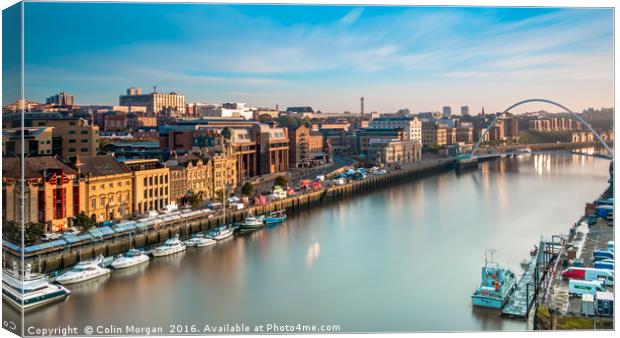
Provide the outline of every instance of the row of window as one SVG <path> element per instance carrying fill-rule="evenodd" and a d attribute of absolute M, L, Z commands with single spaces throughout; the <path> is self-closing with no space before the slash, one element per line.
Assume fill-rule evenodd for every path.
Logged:
<path fill-rule="evenodd" d="M 163 175 L 159 175 L 147 177 L 144 177 L 143 182 L 143 184 L 146 188 L 146 186 L 163 184 L 167 184 L 168 182 L 168 176 L 169 175 L 165 174 Z"/>
<path fill-rule="evenodd" d="M 111 194 L 107 196 L 100 196 L 99 199 L 100 203 L 99 204 L 99 208 L 105 208 L 108 204 L 112 204 L 116 201 L 118 201 L 118 203 L 130 203 L 130 193 L 128 192 L 125 193 L 125 197 L 123 200 L 122 195 L 120 192 L 115 195 Z M 93 197 L 90 202 L 91 206 L 91 209 L 96 209 L 97 207 L 97 198 Z"/>
<path fill-rule="evenodd" d="M 117 181 L 116 184 L 117 187 L 122 187 L 123 183 L 122 181 Z M 108 185 L 109 188 L 113 188 L 114 187 L 114 183 L 113 182 L 109 182 Z M 126 186 L 130 186 L 131 184 L 130 180 L 126 180 L 125 183 Z M 95 191 L 97 187 L 96 185 L 92 185 L 91 188 L 91 190 Z M 100 184 L 100 188 L 103 189 L 105 189 L 105 184 Z"/>
<path fill-rule="evenodd" d="M 160 198 L 162 199 L 142 203 L 142 202 L 138 203 L 138 213 L 142 213 L 151 210 L 163 209 L 165 205 L 169 204 L 168 203 L 168 199 L 166 198 Z"/>
<path fill-rule="evenodd" d="M 159 189 L 155 188 L 151 188 L 147 191 L 148 190 L 144 189 L 143 194 L 143 198 L 152 198 L 153 196 L 157 197 L 161 195 L 162 196 L 167 195 L 168 193 L 168 189 L 167 185 L 164 189 L 164 187 L 160 187 Z"/>

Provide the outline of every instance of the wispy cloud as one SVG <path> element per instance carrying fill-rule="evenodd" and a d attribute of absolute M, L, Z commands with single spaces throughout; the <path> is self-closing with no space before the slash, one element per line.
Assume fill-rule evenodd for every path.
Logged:
<path fill-rule="evenodd" d="M 196 11 L 170 14 L 164 28 L 180 32 L 176 39 L 139 35 L 132 42 L 117 43 L 112 39 L 95 50 L 77 48 L 70 54 L 50 49 L 45 61 L 29 62 L 28 83 L 41 97 L 60 84 L 67 90 L 77 92 L 95 87 L 92 82 L 120 91 L 127 85 L 156 84 L 187 93 L 191 100 L 207 100 L 256 92 L 262 95 L 249 95 L 258 104 L 291 102 L 318 105 L 327 110 L 341 111 L 349 108 L 332 93 L 348 91 L 353 100 L 364 92 L 373 94 L 377 109 L 388 111 L 404 107 L 415 87 L 420 96 L 415 99 L 421 111 L 436 108 L 459 96 L 464 90 L 449 91 L 453 82 L 476 81 L 478 86 L 488 88 L 485 96 L 472 91 L 470 102 L 482 102 L 499 95 L 497 83 L 512 81 L 511 91 L 527 97 L 533 80 L 549 89 L 571 80 L 591 85 L 592 89 L 581 93 L 582 107 L 590 94 L 598 99 L 613 86 L 612 16 L 608 10 L 531 10 L 531 14 L 512 18 L 510 9 L 402 8 L 353 7 L 347 8 L 311 6 L 304 9 L 309 19 L 284 20 L 283 8 L 274 6 L 268 14 L 254 15 L 231 6 L 198 6 Z M 394 87 L 403 88 L 403 98 L 395 97 Z M 566 99 L 575 101 L 576 94 L 567 90 Z M 127 19 L 127 32 L 131 32 L 132 20 Z M 613 96 L 608 96 L 605 104 L 613 102 Z M 339 9 L 338 15 L 326 16 Z"/>

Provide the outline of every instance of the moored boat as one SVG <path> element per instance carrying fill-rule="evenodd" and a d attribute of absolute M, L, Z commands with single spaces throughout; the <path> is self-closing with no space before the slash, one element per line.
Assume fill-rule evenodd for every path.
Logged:
<path fill-rule="evenodd" d="M 212 229 L 208 231 L 206 237 L 215 240 L 220 241 L 227 238 L 232 236 L 234 231 L 234 230 L 229 227 L 225 226 L 220 227 Z"/>
<path fill-rule="evenodd" d="M 266 225 L 270 225 L 277 224 L 284 222 L 287 218 L 287 216 L 284 209 L 281 210 L 275 211 L 274 211 L 264 218 L 264 222 Z"/>
<path fill-rule="evenodd" d="M 192 247 L 203 247 L 211 245 L 216 244 L 216 240 L 208 237 L 204 234 L 202 233 L 198 233 L 193 236 L 189 239 L 185 241 L 185 245 Z"/>
<path fill-rule="evenodd" d="M 239 226 L 242 231 L 255 230 L 263 227 L 264 217 L 262 216 L 255 217 L 253 216 L 247 216 L 244 220 L 243 222 L 239 223 Z"/>
<path fill-rule="evenodd" d="M 178 234 L 173 237 L 166 240 L 163 245 L 157 247 L 151 252 L 154 257 L 160 257 L 170 255 L 184 251 L 186 249 L 186 245 L 179 239 L 179 235 Z"/>
<path fill-rule="evenodd" d="M 145 254 L 141 251 L 136 249 L 131 249 L 124 254 L 117 256 L 110 265 L 115 269 L 119 269 L 131 267 L 140 264 L 149 262 L 150 258 L 149 256 Z"/>
<path fill-rule="evenodd" d="M 49 282 L 48 277 L 42 274 L 31 273 L 31 267 L 28 263 L 22 276 L 17 268 L 17 263 L 15 263 L 13 271 L 3 271 L 2 278 L 2 295 L 3 299 L 16 308 L 26 311 L 34 309 L 42 306 L 48 304 L 66 299 L 71 293 L 68 289 L 61 285 L 53 284 Z"/>
<path fill-rule="evenodd" d="M 76 265 L 66 272 L 57 277 L 56 277 L 55 281 L 61 284 L 65 285 L 77 283 L 86 281 L 100 277 L 109 275 L 111 271 L 110 269 L 103 267 L 103 256 L 100 256 L 95 259 L 81 262 Z"/>
<path fill-rule="evenodd" d="M 474 292 L 471 297 L 473 306 L 489 307 L 492 308 L 501 309 L 505 305 L 516 286 L 516 278 L 513 272 L 506 268 L 502 267 L 497 263 L 492 261 L 488 261 L 485 254 L 485 264 L 481 270 L 481 284 Z"/>

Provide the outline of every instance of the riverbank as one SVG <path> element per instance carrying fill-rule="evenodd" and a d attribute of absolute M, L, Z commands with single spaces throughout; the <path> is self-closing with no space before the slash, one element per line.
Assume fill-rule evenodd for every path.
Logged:
<path fill-rule="evenodd" d="M 404 181 L 406 179 L 412 179 L 438 172 L 452 169 L 455 159 L 447 158 L 413 164 L 380 176 L 374 176 L 358 181 L 353 181 L 341 186 L 335 186 L 275 201 L 263 206 L 255 206 L 236 211 L 228 211 L 225 218 L 223 214 L 209 215 L 205 213 L 174 219 L 156 221 L 143 228 L 139 227 L 135 231 L 102 233 L 100 238 L 91 238 L 87 240 L 55 246 L 43 245 L 36 247 L 25 247 L 24 264 L 30 264 L 33 271 L 48 273 L 65 269 L 74 265 L 81 261 L 91 259 L 100 255 L 108 257 L 120 254 L 132 248 L 148 249 L 162 243 L 177 233 L 183 238 L 188 237 L 197 232 L 204 231 L 221 226 L 224 222 L 229 223 L 239 222 L 249 215 L 258 215 L 284 209 L 293 214 L 303 209 L 328 203 L 331 201 L 365 193 Z M 3 241 L 3 268 L 11 268 L 14 261 L 21 265 L 21 254 L 19 247 Z"/>

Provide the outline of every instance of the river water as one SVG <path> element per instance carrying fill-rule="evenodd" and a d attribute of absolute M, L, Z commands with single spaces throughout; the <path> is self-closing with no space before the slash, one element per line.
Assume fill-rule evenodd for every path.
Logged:
<path fill-rule="evenodd" d="M 107 279 L 70 287 L 74 292 L 66 301 L 40 309 L 26 315 L 25 327 L 85 326 L 112 325 L 161 326 L 167 335 L 170 324 L 197 325 L 201 333 L 204 325 L 245 324 L 252 326 L 262 324 L 296 325 L 300 324 L 339 325 L 341 331 L 352 332 L 403 331 L 526 330 L 525 322 L 500 318 L 497 311 L 471 308 L 470 295 L 480 281 L 479 273 L 486 249 L 494 248 L 496 261 L 509 266 L 519 275 L 522 271 L 519 264 L 541 237 L 566 232 L 583 212 L 585 203 L 596 198 L 607 186 L 609 160 L 554 152 L 482 163 L 479 169 L 459 175 L 447 172 L 300 212 L 290 217 L 286 224 L 233 238 L 215 246 L 152 260 L 150 264 L 133 270 L 116 271 Z M 3 303 L 3 308 L 9 316 L 17 316 L 16 312 Z"/>

